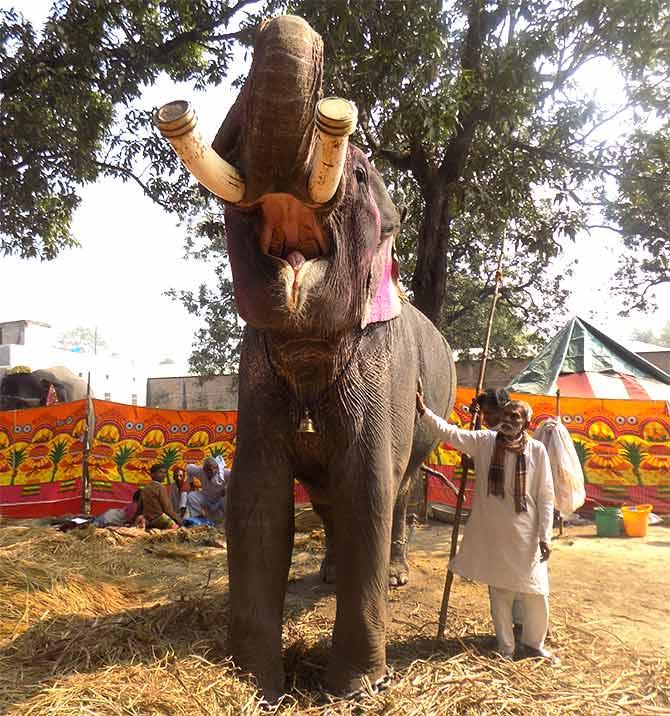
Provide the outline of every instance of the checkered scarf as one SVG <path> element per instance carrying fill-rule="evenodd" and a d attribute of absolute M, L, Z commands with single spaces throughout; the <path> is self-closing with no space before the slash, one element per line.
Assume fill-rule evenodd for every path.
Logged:
<path fill-rule="evenodd" d="M 515 510 L 518 513 L 527 511 L 526 492 L 526 462 L 524 452 L 527 441 L 526 433 L 522 432 L 516 439 L 510 441 L 506 439 L 502 432 L 497 432 L 494 452 L 490 467 L 488 479 L 488 494 L 504 498 L 504 463 L 506 450 L 516 453 L 517 457 L 515 466 L 514 491 Z"/>

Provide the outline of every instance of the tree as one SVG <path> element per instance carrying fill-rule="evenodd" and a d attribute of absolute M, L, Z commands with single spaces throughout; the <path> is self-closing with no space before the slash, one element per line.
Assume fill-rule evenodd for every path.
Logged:
<path fill-rule="evenodd" d="M 217 284 L 214 288 L 202 283 L 196 291 L 173 289 L 167 292 L 172 298 L 181 302 L 191 314 L 200 318 L 206 326 L 196 331 L 194 348 L 189 360 L 189 366 L 192 372 L 204 376 L 237 371 L 243 326 L 236 309 L 225 238 L 225 228 L 221 217 L 215 213 L 206 213 L 200 222 L 194 225 L 186 240 L 186 250 L 190 257 L 196 260 L 207 260 L 215 265 Z"/>
<path fill-rule="evenodd" d="M 613 199 L 603 198 L 603 214 L 611 223 L 611 228 L 621 234 L 626 251 L 622 257 L 617 275 L 617 289 L 624 298 L 627 314 L 634 310 L 645 310 L 654 307 L 653 289 L 660 285 L 670 283 L 670 207 L 668 203 L 668 192 L 670 188 L 670 122 L 655 131 L 635 131 L 621 155 L 622 173 L 617 194 Z M 670 90 L 666 90 L 666 96 L 670 101 Z"/>
<path fill-rule="evenodd" d="M 95 355 L 99 352 L 107 349 L 108 345 L 99 333 L 97 328 L 92 328 L 80 326 L 75 328 L 65 331 L 60 335 L 57 343 L 57 347 L 70 351 L 74 349 L 78 349 Z"/>
<path fill-rule="evenodd" d="M 666 321 L 662 328 L 657 333 L 650 329 L 638 329 L 632 332 L 632 339 L 664 347 L 670 347 L 670 321 Z"/>
<path fill-rule="evenodd" d="M 547 269 L 560 251 L 562 241 L 605 221 L 623 235 L 631 249 L 645 247 L 647 264 L 633 261 L 633 269 L 665 277 L 662 200 L 668 177 L 668 154 L 653 140 L 667 123 L 667 25 L 670 12 L 666 0 L 427 0 L 423 3 L 330 0 L 327 14 L 316 0 L 267 0 L 247 18 L 252 0 L 107 0 L 57 0 L 40 34 L 14 10 L 0 13 L 0 184 L 5 210 L 0 217 L 0 251 L 49 259 L 71 242 L 70 223 L 81 185 L 106 175 L 132 181 L 167 210 L 176 212 L 216 239 L 204 254 L 196 234 L 188 240 L 195 254 L 223 257 L 216 288 L 174 293 L 212 329 L 198 334 L 192 366 L 210 372 L 233 366 L 240 326 L 234 312 L 223 235 L 210 227 L 220 220 L 205 191 L 194 188 L 167 145 L 152 129 L 149 110 L 137 105 L 143 88 L 163 73 L 201 88 L 221 81 L 229 70 L 232 49 L 237 41 L 249 46 L 256 19 L 289 9 L 302 15 L 323 35 L 326 46 L 326 91 L 352 98 L 359 108 L 360 127 L 355 140 L 374 157 L 397 201 L 410 207 L 410 217 L 399 243 L 405 285 L 414 303 L 442 329 L 456 348 L 480 346 L 486 304 L 493 292 L 495 265 L 505 236 L 505 285 L 500 303 L 501 351 L 514 350 L 515 341 L 535 340 L 545 321 L 560 320 L 561 276 L 548 278 Z M 595 58 L 608 58 L 613 73 L 625 80 L 626 95 L 617 109 L 601 106 L 575 80 Z M 644 222 L 629 223 L 644 208 Z M 620 123 L 633 118 L 633 133 Z"/>
<path fill-rule="evenodd" d="M 145 86 L 153 84 L 162 72 L 175 81 L 191 81 L 197 88 L 219 83 L 229 70 L 232 44 L 247 36 L 241 11 L 255 0 L 55 0 L 45 25 L 38 31 L 16 9 L 0 10 L 0 192 L 4 205 L 0 217 L 0 253 L 51 260 L 65 247 L 75 245 L 70 226 L 82 186 L 106 175 L 136 182 L 142 191 L 167 210 L 185 217 L 196 213 L 204 200 L 151 125 L 151 112 L 135 104 Z"/>
<path fill-rule="evenodd" d="M 605 208 L 608 182 L 655 181 L 659 191 L 667 189 L 668 155 L 651 169 L 643 165 L 648 152 L 640 146 L 638 165 L 627 166 L 628 135 L 605 130 L 634 110 L 638 128 L 668 113 L 667 88 L 660 80 L 668 75 L 667 27 L 670 11 L 662 0 L 642 0 L 636 3 L 587 0 L 582 2 L 451 0 L 419 3 L 333 0 L 324 14 L 317 0 L 297 0 L 290 8 L 307 18 L 326 39 L 326 90 L 353 99 L 359 108 L 360 129 L 356 137 L 376 159 L 390 181 L 396 179 L 397 195 L 413 208 L 414 221 L 404 245 L 414 303 L 435 322 L 449 327 L 468 318 L 492 292 L 491 269 L 504 234 L 515 251 L 507 263 L 511 268 L 501 302 L 519 318 L 551 309 L 546 298 L 559 307 L 561 296 L 541 295 L 544 270 L 558 252 L 561 235 L 572 239 L 589 227 L 592 206 Z M 627 84 L 628 97 L 615 112 L 599 106 L 588 91 L 579 89 L 575 79 L 590 61 L 609 57 L 613 75 L 618 72 Z M 464 271 L 474 279 L 465 301 L 456 289 Z M 654 235 L 640 226 L 645 241 Z M 657 182 L 663 171 L 667 181 Z"/>

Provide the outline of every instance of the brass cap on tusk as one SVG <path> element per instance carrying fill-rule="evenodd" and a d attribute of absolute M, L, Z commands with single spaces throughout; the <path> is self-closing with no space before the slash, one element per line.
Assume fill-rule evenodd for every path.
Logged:
<path fill-rule="evenodd" d="M 335 137 L 341 137 L 348 136 L 355 131 L 357 124 L 357 109 L 354 103 L 339 97 L 328 97 L 318 102 L 316 109 L 315 123 L 318 129 L 328 135 Z"/>
<path fill-rule="evenodd" d="M 206 144 L 197 126 L 197 116 L 188 102 L 181 100 L 165 104 L 154 113 L 154 121 L 163 137 L 167 138 L 183 164 L 196 179 L 210 191 L 229 203 L 236 204 L 242 201 L 245 193 L 245 183 L 237 169 L 218 155 L 211 147 Z"/>
<path fill-rule="evenodd" d="M 164 105 L 154 113 L 154 122 L 163 136 L 167 138 L 182 136 L 192 130 L 197 125 L 197 117 L 189 102 L 182 100 L 177 100 Z"/>

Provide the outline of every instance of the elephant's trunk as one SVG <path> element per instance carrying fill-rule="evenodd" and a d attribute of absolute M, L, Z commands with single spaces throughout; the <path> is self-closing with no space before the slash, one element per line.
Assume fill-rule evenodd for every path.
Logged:
<path fill-rule="evenodd" d="M 258 33 L 251 70 L 238 100 L 219 131 L 213 145 L 217 151 L 225 145 L 228 132 L 236 133 L 239 150 L 238 161 L 246 180 L 247 188 L 245 202 L 252 202 L 267 193 L 286 192 L 299 194 L 304 193 L 314 137 L 314 119 L 317 103 L 321 97 L 323 69 L 323 45 L 320 37 L 301 17 L 283 16 L 264 23 Z"/>
<path fill-rule="evenodd" d="M 321 100 L 323 67 L 323 44 L 320 36 L 300 17 L 282 16 L 263 23 L 258 32 L 251 70 L 242 90 L 211 145 L 220 162 L 207 150 L 195 131 L 191 132 L 193 112 L 182 103 L 170 103 L 157 112 L 156 120 L 162 133 L 169 138 L 183 162 L 201 183 L 228 202 L 249 206 L 256 203 L 267 194 L 291 194 L 310 205 L 323 205 L 331 200 L 340 184 L 348 145 L 348 136 L 355 130 L 357 115 L 355 104 L 339 98 Z M 236 172 L 233 165 L 239 168 L 244 179 Z"/>

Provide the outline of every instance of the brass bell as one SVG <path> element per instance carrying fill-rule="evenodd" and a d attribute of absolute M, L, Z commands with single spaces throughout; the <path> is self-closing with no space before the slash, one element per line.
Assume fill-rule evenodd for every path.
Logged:
<path fill-rule="evenodd" d="M 314 426 L 314 424 L 310 416 L 308 408 L 305 408 L 303 416 L 300 421 L 298 429 L 298 433 L 312 433 L 312 434 L 317 432 Z"/>

